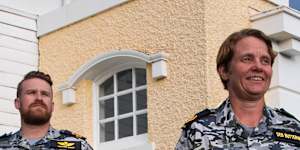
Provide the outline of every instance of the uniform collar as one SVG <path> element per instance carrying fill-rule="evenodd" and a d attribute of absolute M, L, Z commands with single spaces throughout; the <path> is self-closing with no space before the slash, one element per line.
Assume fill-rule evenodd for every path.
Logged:
<path fill-rule="evenodd" d="M 216 124 L 225 127 L 226 132 L 226 136 L 229 138 L 232 138 L 232 140 L 243 139 L 247 138 L 249 135 L 242 125 L 236 120 L 234 112 L 233 112 L 231 104 L 229 98 L 228 98 L 217 108 L 216 119 Z M 264 110 L 264 115 L 262 119 L 256 128 L 255 128 L 253 133 L 252 134 L 256 135 L 260 135 L 265 133 L 268 129 L 268 123 L 270 119 L 269 119 L 271 114 L 267 111 L 270 109 L 265 107 Z"/>
<path fill-rule="evenodd" d="M 232 109 L 231 103 L 228 97 L 216 110 L 217 113 L 216 118 L 216 123 L 218 124 L 222 124 L 226 126 L 235 124 L 238 121 L 235 119 L 235 115 Z M 277 119 L 281 116 L 271 108 L 267 106 L 265 106 L 263 110 L 263 115 L 262 122 L 267 122 L 268 125 L 275 124 L 280 124 L 283 122 L 279 119 Z"/>
<path fill-rule="evenodd" d="M 264 113 L 267 118 L 268 125 L 276 125 L 276 124 L 278 125 L 283 124 L 284 118 L 271 108 L 266 106 L 264 110 Z"/>
<path fill-rule="evenodd" d="M 225 126 L 230 125 L 236 121 L 234 116 L 234 112 L 232 110 L 231 104 L 229 98 L 227 98 L 216 110 L 216 124 L 223 125 Z"/>
<path fill-rule="evenodd" d="M 11 140 L 12 144 L 17 145 L 18 145 L 25 148 L 29 148 L 28 140 L 23 137 L 22 136 L 20 130 L 18 131 L 12 136 Z M 46 143 L 49 139 L 51 139 L 59 137 L 60 135 L 59 131 L 50 126 L 48 130 L 46 135 L 41 139 L 38 142 L 37 141 L 35 145 L 40 144 Z"/>

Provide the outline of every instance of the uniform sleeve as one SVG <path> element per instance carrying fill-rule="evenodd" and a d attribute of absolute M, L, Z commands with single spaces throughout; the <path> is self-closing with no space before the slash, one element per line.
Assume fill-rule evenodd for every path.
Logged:
<path fill-rule="evenodd" d="M 1 136 L 0 137 L 0 150 L 5 149 L 11 148 L 12 146 L 12 144 L 10 142 L 11 139 L 13 139 L 13 135 L 11 133 L 9 134 L 5 134 Z"/>
<path fill-rule="evenodd" d="M 87 141 L 83 140 L 82 142 L 81 140 L 81 149 L 84 150 L 93 150 L 93 148 L 89 145 Z"/>
<path fill-rule="evenodd" d="M 92 146 L 86 142 L 82 144 L 82 149 L 85 150 L 93 150 Z"/>
<path fill-rule="evenodd" d="M 192 144 L 193 142 L 191 138 L 190 139 L 191 135 L 189 134 L 191 134 L 190 130 L 183 129 L 180 137 L 176 145 L 175 150 L 189 150 L 193 149 L 193 144 Z"/>

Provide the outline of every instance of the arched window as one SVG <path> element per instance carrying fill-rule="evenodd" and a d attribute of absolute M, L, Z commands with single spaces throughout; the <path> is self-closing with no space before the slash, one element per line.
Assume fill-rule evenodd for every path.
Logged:
<path fill-rule="evenodd" d="M 76 98 L 75 93 L 76 85 L 79 81 L 84 79 L 93 81 L 93 147 L 96 149 L 123 150 L 154 150 L 154 144 L 149 142 L 147 135 L 148 126 L 147 109 L 147 93 L 146 66 L 151 63 L 151 79 L 157 80 L 166 77 L 167 74 L 166 69 L 166 61 L 167 54 L 162 52 L 153 54 L 147 54 L 132 50 L 117 50 L 108 53 L 100 55 L 91 60 L 77 69 L 75 73 L 66 81 L 59 86 L 59 90 L 62 91 L 62 102 L 67 105 L 76 104 Z"/>
<path fill-rule="evenodd" d="M 117 149 L 121 149 L 122 147 L 130 145 L 129 143 L 136 143 L 130 146 L 138 146 L 140 141 L 146 142 L 147 137 L 147 93 L 146 70 L 145 68 L 131 67 L 124 69 L 124 67 L 119 67 L 123 69 L 118 69 L 110 73 L 105 76 L 101 75 L 95 85 L 97 107 L 98 113 L 98 121 L 97 126 L 99 134 L 98 142 L 100 146 L 98 148 Z"/>

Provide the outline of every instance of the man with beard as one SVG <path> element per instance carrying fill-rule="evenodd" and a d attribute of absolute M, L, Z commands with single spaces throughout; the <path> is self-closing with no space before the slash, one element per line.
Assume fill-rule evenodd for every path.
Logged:
<path fill-rule="evenodd" d="M 0 149 L 20 150 L 28 150 L 35 149 L 33 150 L 48 149 L 65 149 L 88 150 L 92 150 L 91 146 L 86 142 L 84 137 L 79 136 L 67 130 L 57 130 L 51 127 L 50 123 L 50 119 L 54 108 L 53 98 L 52 83 L 51 79 L 49 75 L 39 71 L 32 71 L 25 75 L 24 79 L 18 84 L 17 91 L 17 97 L 15 100 L 15 108 L 19 110 L 21 117 L 21 126 L 20 130 L 13 134 L 6 134 L 0 137 Z"/>
<path fill-rule="evenodd" d="M 225 89 L 228 91 L 228 98 L 216 109 L 207 109 L 195 115 L 193 119 L 185 124 L 182 134 L 176 146 L 175 150 L 206 150 L 217 149 L 236 150 L 241 149 L 270 150 L 281 150 L 286 149 L 293 150 L 300 149 L 300 122 L 294 117 L 282 109 L 273 109 L 265 105 L 265 101 L 264 96 L 270 85 L 272 74 L 272 67 L 276 54 L 272 49 L 271 40 L 261 31 L 254 29 L 245 29 L 232 34 L 224 41 L 219 50 L 217 58 L 217 70 Z"/>

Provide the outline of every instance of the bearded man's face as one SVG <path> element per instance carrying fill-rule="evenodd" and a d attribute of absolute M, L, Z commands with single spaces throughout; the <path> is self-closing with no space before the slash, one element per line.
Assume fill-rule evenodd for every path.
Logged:
<path fill-rule="evenodd" d="M 51 86 L 45 81 L 38 78 L 32 78 L 34 79 L 30 79 L 23 81 L 21 89 L 21 93 L 19 97 L 15 100 L 15 106 L 20 112 L 22 121 L 27 124 L 34 125 L 40 125 L 45 124 L 49 122 L 53 111 L 53 105 L 52 96 L 53 98 L 52 90 Z"/>

